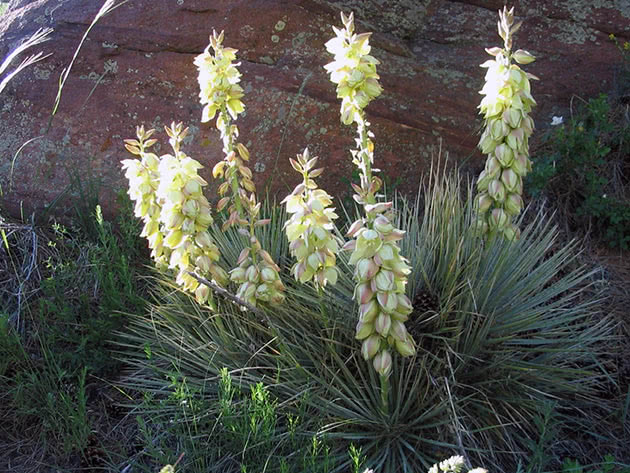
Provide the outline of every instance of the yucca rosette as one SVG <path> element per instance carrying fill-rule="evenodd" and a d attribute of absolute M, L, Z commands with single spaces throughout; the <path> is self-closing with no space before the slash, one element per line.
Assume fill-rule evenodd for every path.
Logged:
<path fill-rule="evenodd" d="M 330 80 L 337 85 L 337 97 L 341 99 L 341 119 L 344 124 L 348 125 L 355 121 L 364 120 L 361 112 L 373 99 L 380 95 L 382 89 L 378 81 L 379 77 L 376 71 L 376 66 L 380 62 L 369 54 L 371 50 L 369 43 L 370 33 L 354 34 L 353 12 L 346 16 L 342 11 L 341 16 L 344 29 L 333 28 L 336 36 L 327 42 L 325 46 L 330 53 L 334 55 L 334 60 L 324 67 L 330 74 Z"/>
<path fill-rule="evenodd" d="M 283 201 L 290 216 L 285 225 L 285 230 L 290 244 L 289 248 L 292 255 L 297 261 L 291 271 L 297 281 L 304 283 L 312 280 L 318 288 L 324 288 L 328 282 L 334 286 L 338 277 L 338 271 L 336 267 L 336 254 L 339 250 L 339 242 L 332 232 L 334 228 L 334 221 L 338 216 L 330 206 L 332 202 L 331 196 L 323 190 L 318 188 L 314 179 L 323 172 L 323 168 L 313 169 L 317 162 L 317 157 L 311 158 L 307 147 L 302 154 L 297 155 L 297 159 L 290 161 L 294 169 L 302 175 L 303 181 Z"/>
<path fill-rule="evenodd" d="M 534 129 L 534 123 L 529 114 L 536 103 L 531 94 L 529 80 L 537 77 L 523 71 L 517 64 L 513 64 L 512 60 L 519 64 L 529 64 L 535 60 L 534 56 L 523 50 L 512 51 L 512 36 L 520 28 L 520 23 L 514 24 L 514 9 L 507 10 L 505 6 L 499 13 L 500 19 L 498 24 L 499 34 L 504 39 L 504 48 L 497 47 L 485 50 L 495 58 L 487 61 L 481 66 L 487 69 L 484 88 L 479 92 L 484 96 L 479 107 L 485 121 L 485 128 L 480 139 L 479 146 L 482 152 L 488 155 L 485 168 L 480 175 L 477 182 L 478 194 L 477 198 L 478 218 L 477 225 L 483 233 L 500 234 L 509 239 L 517 238 L 520 232 L 514 221 L 523 208 L 522 192 L 524 176 L 531 170 L 528 141 Z"/>
<path fill-rule="evenodd" d="M 159 159 L 157 155 L 149 151 L 149 148 L 158 141 L 150 138 L 156 130 L 151 129 L 145 132 L 143 125 L 136 129 L 137 139 L 125 139 L 125 147 L 132 154 L 140 157 L 140 159 L 127 159 L 122 161 L 122 167 L 125 171 L 125 176 L 129 182 L 128 194 L 134 203 L 134 213 L 136 217 L 141 219 L 144 223 L 141 236 L 147 238 L 152 257 L 159 268 L 167 268 L 170 256 L 170 249 L 163 245 L 163 235 L 160 225 L 161 206 L 157 198 L 156 191 L 159 184 Z"/>

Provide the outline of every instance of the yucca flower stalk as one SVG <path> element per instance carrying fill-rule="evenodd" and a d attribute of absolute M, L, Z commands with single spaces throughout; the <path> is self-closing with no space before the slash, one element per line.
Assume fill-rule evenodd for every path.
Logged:
<path fill-rule="evenodd" d="M 147 238 L 152 257 L 158 268 L 167 268 L 171 250 L 163 245 L 163 234 L 160 228 L 160 220 L 161 206 L 156 197 L 156 191 L 159 184 L 159 175 L 158 171 L 159 159 L 157 155 L 149 150 L 158 140 L 150 138 L 155 131 L 153 128 L 145 132 L 144 126 L 137 126 L 136 131 L 137 139 L 125 139 L 125 147 L 132 154 L 140 157 L 140 159 L 127 159 L 122 161 L 122 167 L 129 182 L 128 194 L 131 200 L 135 202 L 134 209 L 134 215 L 142 220 L 144 225 L 140 236 Z"/>
<path fill-rule="evenodd" d="M 513 221 L 523 208 L 522 192 L 524 176 L 531 170 L 531 163 L 529 159 L 528 140 L 534 130 L 534 123 L 529 114 L 536 103 L 530 92 L 530 79 L 536 79 L 534 75 L 524 72 L 513 60 L 519 64 L 529 64 L 535 60 L 534 56 L 523 50 L 512 51 L 513 35 L 520 29 L 521 23 L 514 24 L 514 8 L 509 10 L 505 7 L 499 12 L 498 33 L 504 41 L 504 48 L 495 47 L 485 50 L 496 59 L 486 61 L 480 66 L 488 69 L 485 78 L 485 84 L 480 93 L 484 96 L 479 107 L 485 119 L 485 129 L 480 139 L 479 146 L 482 152 L 488 155 L 485 168 L 478 178 L 477 185 L 478 226 L 484 234 L 501 234 L 508 239 L 518 238 L 520 231 Z"/>
<path fill-rule="evenodd" d="M 327 50 L 334 55 L 334 61 L 325 66 L 333 83 L 337 84 L 337 97 L 341 99 L 341 121 L 347 125 L 355 123 L 357 127 L 357 149 L 352 151 L 353 161 L 360 171 L 360 185 L 352 184 L 355 191 L 354 200 L 363 207 L 365 214 L 351 225 L 347 235 L 354 239 L 344 245 L 344 249 L 353 251 L 349 261 L 355 267 L 354 276 L 357 283 L 354 293 L 355 300 L 360 304 L 356 338 L 362 341 L 362 354 L 365 360 L 371 360 L 383 383 L 392 371 L 392 349 L 404 357 L 415 354 L 415 344 L 404 325 L 412 309 L 411 301 L 404 293 L 410 268 L 406 259 L 401 256 L 398 243 L 405 233 L 393 227 L 392 202 L 377 202 L 377 194 L 383 182 L 373 174 L 379 171 L 373 167 L 373 157 L 374 145 L 364 109 L 382 91 L 375 68 L 379 61 L 369 54 L 371 49 L 369 43 L 370 33 L 354 34 L 353 13 L 347 16 L 341 13 L 344 29 L 332 28 L 337 36 L 326 43 Z M 385 387 L 382 392 L 384 406 L 387 402 Z"/>
<path fill-rule="evenodd" d="M 312 280 L 319 291 L 324 288 L 328 282 L 334 286 L 338 277 L 338 271 L 336 265 L 336 254 L 339 250 L 339 241 L 332 233 L 334 226 L 334 221 L 338 216 L 330 206 L 333 198 L 325 191 L 318 188 L 314 179 L 323 173 L 323 168 L 313 169 L 317 162 L 318 157 L 311 158 L 307 147 L 303 153 L 297 155 L 297 160 L 290 159 L 292 167 L 302 175 L 303 181 L 282 201 L 286 205 L 287 213 L 291 214 L 285 225 L 285 230 L 290 244 L 289 248 L 292 256 L 297 260 L 291 271 L 297 281 L 304 283 Z"/>
<path fill-rule="evenodd" d="M 126 140 L 126 148 L 133 154 L 140 156 L 141 160 L 123 160 L 123 167 L 130 184 L 129 196 L 136 201 L 135 214 L 145 222 L 142 233 L 148 240 L 154 258 L 159 266 L 166 266 L 177 271 L 176 281 L 184 290 L 194 293 L 200 303 L 211 302 L 210 288 L 201 284 L 189 274 L 195 271 L 222 286 L 227 285 L 228 275 L 218 264 L 219 252 L 207 229 L 213 221 L 210 204 L 203 194 L 203 189 L 208 183 L 197 174 L 202 164 L 188 156 L 181 150 L 181 143 L 189 131 L 180 123 L 165 127 L 173 153 L 158 157 L 146 150 L 157 141 L 149 138 L 155 130 L 144 131 L 143 126 L 137 129 L 137 140 Z"/>
<path fill-rule="evenodd" d="M 249 159 L 249 152 L 245 146 L 237 141 L 239 135 L 238 126 L 232 123 L 245 108 L 241 99 L 245 93 L 239 84 L 241 75 L 237 67 L 241 63 L 235 63 L 237 49 L 223 47 L 224 32 L 218 34 L 213 30 L 208 47 L 194 61 L 199 70 L 200 102 L 204 105 L 201 122 L 208 122 L 216 116 L 216 126 L 221 136 L 225 158 L 213 167 L 213 178 L 224 178 L 224 182 L 219 186 L 218 192 L 221 197 L 216 210 L 228 209 L 229 216 L 223 226 L 223 230 L 235 224 L 240 227 L 239 232 L 247 238 L 247 246 L 238 259 L 238 266 L 230 272 L 230 279 L 239 285 L 237 296 L 255 307 L 258 301 L 279 303 L 284 300 L 284 286 L 279 275 L 279 268 L 270 255 L 261 246 L 255 234 L 255 227 L 268 224 L 268 220 L 258 218 L 260 206 L 256 201 L 256 190 L 251 171 L 246 164 Z"/>

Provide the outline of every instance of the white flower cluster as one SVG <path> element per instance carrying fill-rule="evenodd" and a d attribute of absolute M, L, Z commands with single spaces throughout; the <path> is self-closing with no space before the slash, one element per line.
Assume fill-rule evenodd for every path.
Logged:
<path fill-rule="evenodd" d="M 437 464 L 434 464 L 428 471 L 428 473 L 460 473 L 464 466 L 464 458 L 461 456 L 453 456 Z M 468 471 L 468 473 L 487 473 L 487 470 L 480 468 L 475 468 Z"/>
<path fill-rule="evenodd" d="M 325 69 L 331 74 L 330 80 L 337 85 L 337 97 L 342 99 L 341 108 L 341 119 L 344 124 L 348 125 L 355 121 L 359 122 L 363 118 L 360 112 L 375 98 L 380 95 L 382 89 L 378 81 L 379 77 L 375 70 L 380 61 L 369 54 L 371 50 L 369 40 L 371 33 L 354 34 L 353 13 L 347 16 L 342 11 L 341 16 L 344 29 L 339 29 L 333 26 L 336 37 L 328 41 L 325 46 L 330 53 L 334 55 L 334 61 L 326 65 Z"/>
<path fill-rule="evenodd" d="M 392 226 L 390 212 L 391 202 L 365 206 L 367 211 L 379 213 L 370 228 L 365 225 L 367 219 L 358 219 L 350 228 L 348 236 L 356 238 L 345 245 L 345 249 L 354 249 L 348 263 L 355 265 L 354 277 L 358 283 L 355 289 L 354 297 L 359 303 L 359 319 L 356 329 L 356 338 L 362 341 L 362 355 L 366 361 L 372 359 L 375 370 L 385 376 L 390 374 L 392 362 L 390 349 L 394 348 L 401 356 L 412 356 L 415 352 L 415 345 L 413 339 L 406 329 L 404 324 L 412 310 L 412 303 L 405 294 L 407 276 L 411 271 L 406 259 L 401 256 L 397 241 L 403 238 L 404 232 Z"/>
<path fill-rule="evenodd" d="M 122 167 L 129 182 L 128 194 L 135 203 L 134 210 L 135 217 L 143 219 L 144 224 L 141 236 L 146 237 L 152 251 L 151 256 L 159 268 L 167 268 L 170 256 L 170 249 L 163 245 L 163 235 L 160 229 L 160 220 L 161 206 L 156 197 L 156 191 L 159 184 L 159 159 L 157 155 L 147 150 L 158 141 L 150 138 L 156 130 L 145 131 L 143 125 L 136 129 L 137 140 L 131 139 L 125 140 L 125 147 L 131 153 L 140 157 L 140 159 L 128 159 L 122 161 Z"/>
<path fill-rule="evenodd" d="M 529 114 L 536 103 L 530 92 L 530 78 L 536 77 L 521 70 L 518 65 L 510 63 L 512 59 L 521 64 L 529 64 L 535 59 L 529 52 L 521 50 L 511 53 L 512 35 L 520 28 L 520 23 L 514 25 L 513 7 L 509 12 L 506 7 L 500 12 L 499 33 L 504 40 L 504 49 L 496 47 L 486 51 L 496 59 L 487 61 L 481 66 L 488 69 L 485 78 L 486 82 L 480 93 L 484 95 L 479 108 L 485 119 L 486 126 L 479 143 L 482 152 L 488 155 L 485 168 L 480 175 L 477 184 L 479 193 L 477 202 L 478 210 L 478 226 L 482 232 L 499 233 L 509 239 L 518 238 L 519 230 L 513 221 L 523 208 L 523 201 L 521 197 L 524 177 L 531 169 L 531 163 L 529 159 L 528 140 L 534 130 L 534 123 Z"/>
<path fill-rule="evenodd" d="M 285 288 L 279 276 L 280 269 L 269 254 L 262 248 L 256 237 L 252 236 L 250 240 L 250 248 L 243 249 L 238 260 L 238 266 L 230 271 L 230 279 L 240 285 L 235 295 L 256 308 L 258 301 L 275 304 L 280 304 L 285 300 L 284 292 Z"/>
<path fill-rule="evenodd" d="M 145 220 L 145 226 L 142 234 L 148 238 L 152 253 L 157 262 L 177 271 L 176 281 L 184 290 L 195 293 L 198 302 L 207 302 L 210 296 L 210 289 L 196 280 L 188 273 L 197 272 L 223 286 L 228 282 L 228 275 L 218 264 L 219 252 L 206 228 L 213 222 L 210 205 L 201 190 L 208 184 L 198 174 L 201 164 L 184 153 L 180 147 L 188 131 L 181 123 L 165 127 L 173 153 L 158 157 L 144 150 L 156 140 L 143 141 L 154 132 L 144 133 L 143 128 L 138 129 L 138 140 L 126 140 L 128 151 L 141 156 L 142 160 L 124 160 L 123 165 L 130 183 L 129 196 L 136 201 L 136 214 Z"/>
<path fill-rule="evenodd" d="M 366 361 L 371 360 L 376 371 L 385 378 L 391 373 L 392 363 L 391 348 L 403 356 L 412 356 L 415 352 L 415 345 L 404 324 L 412 310 L 411 302 L 404 293 L 410 269 L 405 258 L 401 256 L 397 241 L 402 238 L 403 232 L 393 227 L 392 203 L 377 203 L 376 194 L 382 185 L 382 181 L 371 174 L 379 171 L 372 168 L 374 145 L 364 109 L 382 91 L 376 71 L 377 60 L 370 55 L 369 34 L 354 34 L 353 14 L 348 15 L 341 14 L 344 29 L 333 28 L 337 36 L 326 43 L 327 50 L 334 55 L 334 61 L 324 67 L 331 75 L 331 81 L 337 84 L 337 96 L 342 99 L 341 118 L 344 124 L 356 123 L 358 135 L 356 141 L 358 148 L 352 152 L 354 162 L 361 174 L 361 185 L 352 184 L 356 193 L 352 196 L 364 209 L 366 217 L 358 219 L 351 227 L 347 235 L 354 238 L 342 248 L 353 251 L 349 263 L 355 265 L 354 277 L 357 283 L 353 296 L 359 303 L 359 321 L 356 328 L 356 338 L 362 341 L 362 354 Z"/>
<path fill-rule="evenodd" d="M 238 135 L 238 127 L 232 123 L 244 109 L 242 101 L 243 91 L 239 84 L 241 75 L 237 68 L 240 63 L 235 63 L 237 50 L 223 47 L 224 32 L 218 34 L 214 30 L 209 45 L 202 54 L 196 57 L 195 62 L 199 71 L 200 100 L 204 107 L 201 122 L 206 122 L 217 116 L 216 125 L 221 134 L 225 158 L 213 167 L 213 177 L 226 179 L 218 188 L 218 193 L 222 197 L 217 206 L 219 211 L 228 206 L 229 216 L 222 229 L 235 225 L 239 227 L 239 232 L 247 238 L 249 246 L 243 250 L 238 260 L 238 266 L 230 272 L 230 279 L 239 285 L 236 296 L 255 307 L 258 302 L 281 303 L 284 299 L 284 286 L 279 275 L 279 268 L 268 253 L 261 246 L 255 234 L 255 227 L 267 224 L 268 220 L 259 218 L 260 203 L 256 203 L 255 190 L 252 171 L 245 164 L 250 158 L 249 152 L 243 144 L 235 142 Z"/>
<path fill-rule="evenodd" d="M 311 158 L 307 147 L 302 154 L 297 155 L 297 160 L 289 160 L 296 171 L 302 174 L 303 180 L 283 201 L 286 206 L 287 212 L 292 215 L 285 224 L 285 229 L 290 245 L 291 255 L 298 260 L 291 270 L 295 279 L 303 283 L 313 280 L 316 286 L 322 288 L 328 283 L 334 285 L 338 277 L 338 271 L 336 267 L 336 254 L 339 250 L 339 242 L 332 232 L 337 214 L 329 207 L 332 203 L 332 197 L 322 189 L 317 188 L 314 178 L 322 174 L 323 168 L 313 169 L 317 161 L 317 157 Z"/>

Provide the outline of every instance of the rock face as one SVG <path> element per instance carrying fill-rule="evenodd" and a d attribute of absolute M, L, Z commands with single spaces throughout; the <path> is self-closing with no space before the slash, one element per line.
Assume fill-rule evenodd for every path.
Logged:
<path fill-rule="evenodd" d="M 354 145 L 352 129 L 339 123 L 339 102 L 322 66 L 331 60 L 323 45 L 332 35 L 331 25 L 340 25 L 339 10 L 355 10 L 358 31 L 373 31 L 373 53 L 382 63 L 379 67 L 384 93 L 367 108 L 376 142 L 376 166 L 381 168 L 389 184 L 413 193 L 440 147 L 454 159 L 476 169 L 482 160 L 475 148 L 482 123 L 476 112 L 485 71 L 477 66 L 488 58 L 483 48 L 501 45 L 496 32 L 497 10 L 504 5 L 501 0 L 212 0 L 131 0 L 101 20 L 91 31 L 68 77 L 57 114 L 47 130 L 61 72 L 68 65 L 82 36 L 101 6 L 100 0 L 13 0 L 0 20 L 0 58 L 6 57 L 16 45 L 40 26 L 53 27 L 52 40 L 37 48 L 53 55 L 17 76 L 0 97 L 0 207 L 11 212 L 29 211 L 50 203 L 65 189 L 73 176 L 100 182 L 102 204 L 111 210 L 115 192 L 126 186 L 119 160 L 129 157 L 122 145 L 123 138 L 133 138 L 136 124 L 159 129 L 158 137 L 166 144 L 163 126 L 180 120 L 191 128 L 186 152 L 206 165 L 205 173 L 222 157 L 219 136 L 212 124 L 201 124 L 194 57 L 205 49 L 212 29 L 225 30 L 225 45 L 239 49 L 247 114 L 239 123 L 242 141 L 249 147 L 260 192 L 266 186 L 281 196 L 300 179 L 287 162 L 307 146 L 327 169 L 319 184 L 338 197 L 348 193 L 353 168 L 348 150 Z M 516 39 L 516 47 L 529 50 L 539 59 L 525 69 L 540 77 L 531 90 L 539 104 L 534 114 L 539 130 L 546 127 L 553 115 L 566 115 L 572 95 L 586 97 L 615 90 L 621 56 L 607 35 L 614 33 L 622 42 L 630 37 L 630 4 L 625 0 L 515 0 L 516 15 L 525 22 Z M 210 194 L 215 195 L 216 185 L 211 183 Z"/>

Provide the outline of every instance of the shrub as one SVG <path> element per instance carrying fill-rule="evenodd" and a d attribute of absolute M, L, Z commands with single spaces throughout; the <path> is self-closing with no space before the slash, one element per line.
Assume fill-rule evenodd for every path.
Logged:
<path fill-rule="evenodd" d="M 597 364 L 598 345 L 609 333 L 608 323 L 598 320 L 597 299 L 591 292 L 593 273 L 575 265 L 576 243 L 554 249 L 558 231 L 539 213 L 515 243 L 496 238 L 484 246 L 475 237 L 471 189 L 463 201 L 457 175 L 436 180 L 424 190 L 424 206 L 401 204 L 398 225 L 409 234 L 401 246 L 410 256 L 412 294 L 433 293 L 439 302 L 433 311 L 410 315 L 410 331 L 418 340 L 418 354 L 408 359 L 394 358 L 388 404 L 383 407 L 378 378 L 355 350 L 351 274 L 345 254 L 338 257 L 339 280 L 324 299 L 312 288 L 286 280 L 288 303 L 258 316 L 242 312 L 229 301 L 219 300 L 217 312 L 200 306 L 166 282 L 157 291 L 150 318 L 133 315 L 129 333 L 120 335 L 132 372 L 125 384 L 143 392 L 167 397 L 174 392 L 167 375 L 175 369 L 201 403 L 210 426 L 221 416 L 216 395 L 221 372 L 225 367 L 244 390 L 263 381 L 284 417 L 300 415 L 302 435 L 325 435 L 336 470 L 348 467 L 347 450 L 350 443 L 361 445 L 369 466 L 380 472 L 415 471 L 426 468 L 447 450 L 461 447 L 484 464 L 501 463 L 507 470 L 528 447 L 527 439 L 535 435 L 536 427 L 531 420 L 549 399 L 558 399 L 559 414 L 569 427 L 580 423 L 571 411 L 592 402 L 604 376 Z M 240 252 L 228 235 L 213 227 L 215 241 L 230 263 Z M 281 232 L 286 217 L 277 210 L 266 234 L 258 234 L 261 244 L 268 245 L 275 232 Z M 289 262 L 288 247 L 283 246 L 272 256 L 278 261 Z M 181 418 L 168 406 L 159 413 L 166 418 Z M 211 428 L 196 434 L 200 440 L 213 435 Z M 279 433 L 276 444 L 287 440 Z M 142 347 L 150 347 L 150 360 Z"/>
<path fill-rule="evenodd" d="M 612 104 L 608 96 L 602 94 L 577 107 L 575 114 L 563 124 L 551 128 L 543 137 L 541 147 L 535 159 L 536 165 L 527 182 L 527 187 L 533 196 L 544 194 L 561 209 L 568 221 L 572 230 L 589 231 L 612 247 L 630 248 L 630 197 L 628 193 L 630 169 L 630 123 L 621 106 Z"/>

